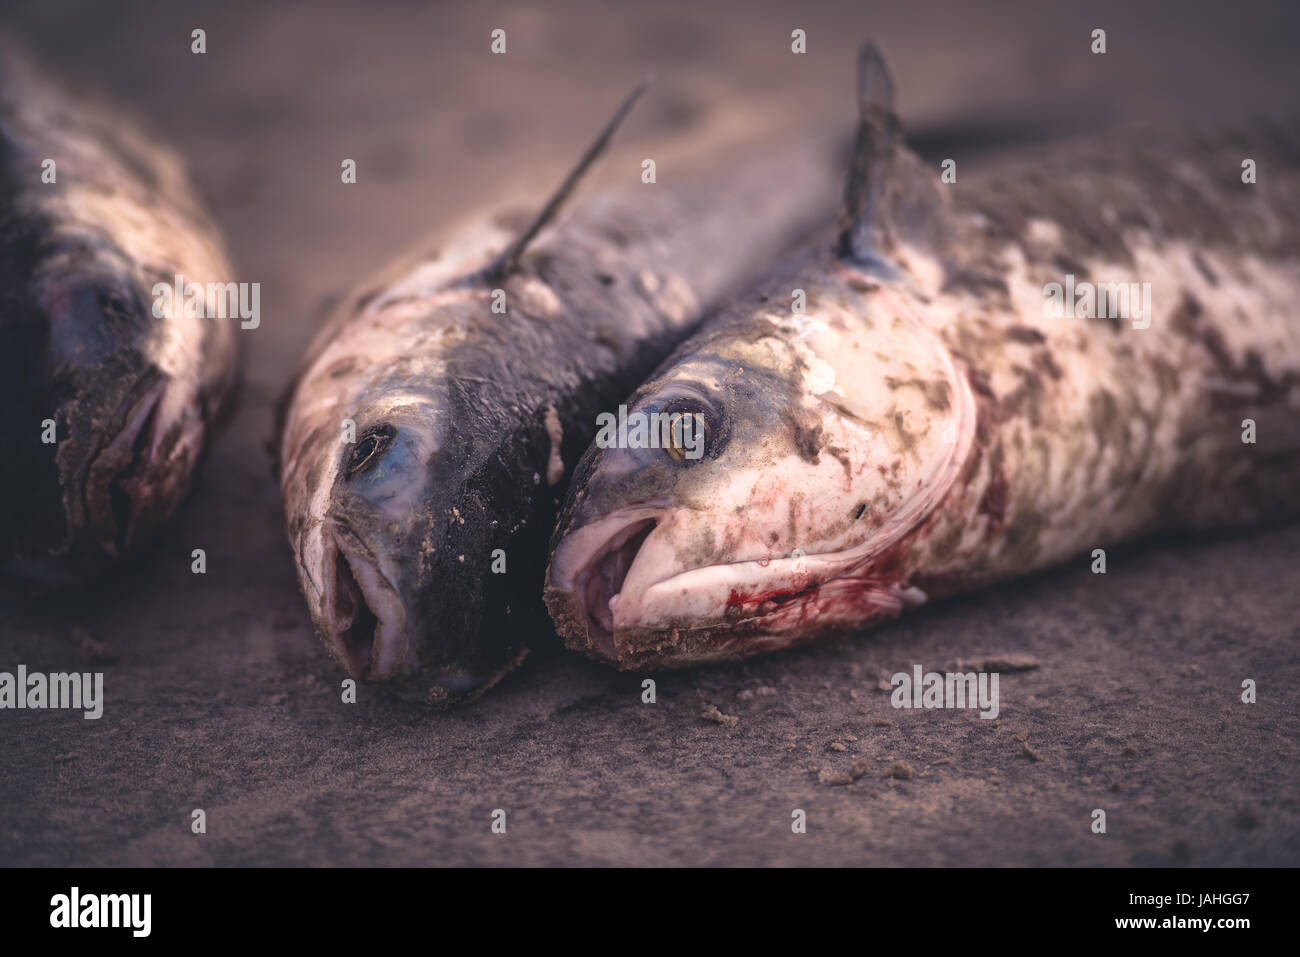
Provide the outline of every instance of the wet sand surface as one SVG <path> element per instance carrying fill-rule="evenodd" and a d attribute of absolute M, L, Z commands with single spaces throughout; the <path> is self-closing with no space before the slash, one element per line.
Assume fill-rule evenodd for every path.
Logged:
<path fill-rule="evenodd" d="M 1089 134 L 1133 122 L 1170 126 L 1229 122 L 1250 114 L 1297 115 L 1299 12 L 1282 4 L 1002 4 L 901 4 L 868 16 L 849 4 L 485 3 L 114 4 L 17 2 L 0 21 L 67 74 L 140 114 L 182 152 L 226 234 L 240 281 L 262 282 L 262 327 L 245 335 L 246 384 L 238 417 L 218 442 L 178 522 L 150 556 L 99 589 L 53 608 L 2 607 L 0 670 L 104 670 L 105 716 L 26 711 L 0 713 L 0 863 L 13 865 L 848 864 L 1226 865 L 1300 863 L 1300 693 L 1299 527 L 1111 549 L 1107 576 L 1092 575 L 1086 560 L 977 595 L 938 604 L 869 635 L 745 664 L 657 675 L 657 703 L 642 704 L 642 675 L 615 673 L 562 651 L 547 633 L 523 667 L 482 700 L 448 714 L 428 713 L 363 685 L 358 705 L 340 703 L 340 676 L 313 635 L 297 586 L 266 450 L 272 406 L 326 306 L 351 283 L 467 216 L 545 195 L 622 94 L 650 69 L 660 79 L 602 166 L 601 179 L 638 173 L 640 158 L 690 142 L 704 151 L 727 115 L 743 109 L 780 132 L 808 122 L 851 130 L 853 49 L 864 35 L 878 39 L 897 76 L 904 119 L 926 130 L 1026 121 L 1044 135 Z M 893 710 L 886 682 L 895 671 L 950 670 L 959 663 L 1001 670 L 999 720 L 964 711 Z M 85 631 L 116 657 L 93 665 L 82 651 Z M 488 55 L 492 28 L 508 30 L 507 56 Z M 1106 27 L 1109 54 L 1088 53 L 1088 33 Z M 788 53 L 793 28 L 808 30 L 809 54 Z M 358 184 L 339 183 L 342 158 L 358 160 Z M 208 54 L 189 53 L 192 28 L 207 29 Z M 190 549 L 207 550 L 207 575 L 190 574 Z M 190 833 L 191 809 L 206 810 L 207 834 Z M 1245 678 L 1259 683 L 1258 704 L 1239 702 Z M 807 834 L 790 833 L 793 810 L 807 812 Z M 507 834 L 489 832 L 496 808 L 507 811 Z M 1107 834 L 1090 831 L 1095 808 L 1107 811 Z"/>

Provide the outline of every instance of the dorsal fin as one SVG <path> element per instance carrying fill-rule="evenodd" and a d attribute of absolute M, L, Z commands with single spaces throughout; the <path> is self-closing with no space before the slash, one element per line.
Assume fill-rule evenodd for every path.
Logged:
<path fill-rule="evenodd" d="M 837 252 L 841 258 L 861 264 L 877 264 L 881 262 L 874 235 L 880 202 L 895 154 L 902 141 L 902 126 L 894 110 L 894 92 L 893 81 L 877 48 L 869 40 L 860 47 L 857 66 L 857 91 L 860 116 L 852 165 L 846 185 Z"/>
<path fill-rule="evenodd" d="M 497 280 L 510 273 L 517 266 L 519 258 L 526 248 L 541 230 L 554 216 L 598 156 L 603 152 L 613 135 L 652 81 L 653 77 L 646 77 L 623 102 L 534 220 L 528 225 L 517 239 L 490 264 L 484 272 L 484 276 L 490 280 Z"/>

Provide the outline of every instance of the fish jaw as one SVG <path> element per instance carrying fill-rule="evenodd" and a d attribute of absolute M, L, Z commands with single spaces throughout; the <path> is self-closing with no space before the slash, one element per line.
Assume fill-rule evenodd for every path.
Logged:
<path fill-rule="evenodd" d="M 210 430 L 201 411 L 201 401 L 195 384 L 179 380 L 169 380 L 158 392 L 140 431 L 135 432 L 135 444 L 139 452 L 134 471 L 117 477 L 118 490 L 130 499 L 129 522 L 117 528 L 123 538 L 124 550 L 128 552 L 154 537 L 179 506 L 188 490 Z M 134 425 L 128 423 L 127 431 L 118 438 L 119 443 Z M 142 402 L 153 401 L 148 393 Z"/>
<path fill-rule="evenodd" d="M 320 562 L 323 590 L 315 616 L 329 654 L 352 678 L 386 680 L 418 667 L 408 632 L 406 608 L 393 581 L 384 574 L 374 556 L 366 552 L 360 538 L 343 524 L 336 523 L 332 534 L 324 541 Z"/>
<path fill-rule="evenodd" d="M 558 628 L 572 644 L 594 657 L 618 660 L 619 654 L 615 641 L 611 599 L 618 595 L 646 537 L 652 533 L 658 519 L 669 512 L 664 506 L 642 505 L 620 511 L 594 523 L 577 528 L 558 545 L 547 571 L 545 601 Z"/>
<path fill-rule="evenodd" d="M 154 525 L 168 509 L 161 496 L 154 494 L 161 484 L 157 456 L 160 439 L 160 416 L 166 392 L 165 386 L 152 386 L 126 410 L 121 429 L 93 459 L 85 481 L 86 528 L 100 550 L 113 559 L 131 550 L 147 526 Z"/>
<path fill-rule="evenodd" d="M 85 583 L 115 562 L 152 544 L 185 497 L 207 433 L 194 391 L 148 366 L 144 372 L 107 382 L 93 378 L 60 407 L 57 419 L 68 434 L 55 455 L 59 505 L 42 519 L 41 530 L 33 530 L 22 553 L 7 568 L 38 588 L 56 589 Z"/>
<path fill-rule="evenodd" d="M 898 616 L 904 608 L 925 602 L 924 592 L 906 585 L 907 536 L 891 530 L 858 548 L 829 553 L 719 563 L 687 568 L 673 558 L 673 509 L 636 506 L 580 530 L 557 547 L 548 579 L 546 600 L 558 628 L 572 647 L 623 668 L 687 666 L 779 650 L 825 635 L 857 629 Z"/>
<path fill-rule="evenodd" d="M 493 686 L 523 659 L 526 649 L 516 646 L 467 649 L 454 641 L 455 636 L 470 633 L 449 617 L 447 596 L 460 594 L 467 565 L 486 567 L 483 556 L 463 547 L 471 562 L 462 562 L 431 543 L 448 540 L 447 528 L 423 515 L 407 515 L 404 524 L 380 524 L 354 512 L 349 519 L 332 513 L 321 526 L 306 533 L 299 549 L 300 580 L 313 620 L 329 654 L 352 679 L 384 683 L 394 694 L 438 707 L 473 697 Z M 391 532 L 399 526 L 403 533 L 400 541 Z M 367 534 L 358 534 L 357 527 L 368 527 Z M 498 631 L 512 619 L 503 618 Z"/>
<path fill-rule="evenodd" d="M 290 538 L 297 552 L 300 582 L 313 619 L 330 656 L 354 679 L 391 680 L 417 672 L 421 601 L 413 581 L 428 523 L 420 504 L 426 481 L 425 467 L 439 445 L 434 425 L 419 397 L 404 396 L 378 411 L 374 421 L 391 425 L 394 438 L 376 469 L 387 472 L 349 478 L 341 462 L 350 446 L 325 432 L 299 460 L 314 483 L 291 501 L 302 513 Z M 371 421 L 363 418 L 357 434 L 364 436 Z"/>
<path fill-rule="evenodd" d="M 769 452 L 747 445 L 748 467 L 727 468 L 725 463 L 694 493 L 684 490 L 594 517 L 587 513 L 592 503 L 605 502 L 631 467 L 626 453 L 614 452 L 588 476 L 587 497 L 567 525 L 555 548 L 548 574 L 547 603 L 559 629 L 576 649 L 627 668 L 649 661 L 658 665 L 691 664 L 771 650 L 799 640 L 796 630 L 817 627 L 823 632 L 902 608 L 893 596 L 901 588 L 878 558 L 885 549 L 897 546 L 910 528 L 891 521 L 873 529 L 853 518 L 861 491 L 839 459 L 823 455 L 815 464 L 796 454 L 773 460 Z M 850 461 L 868 463 L 880 459 L 880 439 L 825 407 L 820 421 L 827 439 Z M 920 490 L 924 502 L 899 511 L 904 517 L 916 515 L 935 500 L 934 484 Z M 862 600 L 857 606 L 848 601 L 851 592 Z"/>
<path fill-rule="evenodd" d="M 388 389 L 360 398 L 346 408 L 327 407 L 318 428 L 307 428 L 290 417 L 283 477 L 291 543 L 296 553 L 300 584 L 314 622 L 328 652 L 351 678 L 382 683 L 394 694 L 438 706 L 477 695 L 493 685 L 523 658 L 523 648 L 511 643 L 522 628 L 500 591 L 508 577 L 490 574 L 492 550 L 499 542 L 481 534 L 493 521 L 491 492 L 463 474 L 465 442 L 447 421 L 446 402 L 437 395 Z M 353 415 L 359 442 L 380 426 L 392 439 L 369 468 L 358 472 L 348 465 L 357 443 L 343 441 L 329 423 Z M 473 640 L 481 629 L 502 637 L 500 645 Z M 300 448 L 291 439 L 299 435 L 307 436 Z"/>

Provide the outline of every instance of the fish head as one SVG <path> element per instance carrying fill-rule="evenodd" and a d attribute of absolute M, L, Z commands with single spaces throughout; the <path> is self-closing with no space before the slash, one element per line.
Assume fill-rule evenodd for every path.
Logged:
<path fill-rule="evenodd" d="M 487 688 L 522 656 L 508 619 L 489 629 L 480 618 L 507 615 L 506 575 L 492 573 L 495 542 L 483 530 L 495 527 L 498 501 L 504 493 L 483 477 L 492 471 L 475 467 L 473 444 L 461 440 L 468 433 L 457 425 L 459 401 L 446 395 L 399 389 L 381 381 L 354 405 L 355 440 L 331 438 L 319 477 L 308 471 L 307 489 L 316 489 L 303 511 L 318 516 L 298 534 L 300 580 L 314 620 L 330 654 L 353 678 L 385 682 L 394 693 L 436 704 L 462 699 Z"/>
<path fill-rule="evenodd" d="M 703 453 L 693 458 L 676 448 L 591 448 L 580 465 L 555 536 L 547 586 L 547 605 L 571 645 L 624 666 L 693 664 L 783 648 L 822 634 L 855 628 L 895 613 L 914 595 L 904 583 L 899 554 L 952 485 L 973 435 L 973 405 L 947 351 L 919 319 L 905 296 L 865 293 L 831 282 L 805 316 L 766 306 L 745 321 L 718 321 L 691 340 L 630 401 L 627 414 L 690 410 L 704 420 Z"/>
<path fill-rule="evenodd" d="M 324 499 L 314 504 L 321 514 L 321 524 L 307 540 L 299 563 L 312 580 L 305 592 L 330 654 L 355 678 L 391 678 L 416 663 L 411 638 L 420 629 L 419 601 L 410 601 L 413 589 L 418 597 L 423 543 L 429 536 L 432 515 L 425 505 L 429 465 L 439 451 L 436 410 L 418 396 L 396 396 L 360 404 L 354 415 L 355 439 L 331 442 L 326 452 L 332 459 L 321 465 L 326 474 L 319 480 Z"/>
<path fill-rule="evenodd" d="M 31 496 L 13 524 L 15 544 L 6 570 L 32 583 L 56 588 L 79 583 L 150 542 L 175 511 L 188 488 L 206 434 L 205 403 L 212 400 L 211 383 L 203 381 L 204 350 L 234 349 L 234 335 L 206 333 L 199 317 L 178 321 L 168 312 L 158 315 L 147 279 L 133 261 L 108 244 L 69 244 L 58 247 L 36 266 L 22 309 L 34 314 L 24 325 L 24 345 L 11 353 L 7 363 L 23 362 L 13 378 L 28 385 L 14 400 L 24 406 L 7 428 L 21 428 L 27 446 L 37 434 L 48 455 L 25 455 L 15 480 Z"/>
<path fill-rule="evenodd" d="M 210 317 L 207 280 L 230 278 L 222 242 L 200 205 L 178 155 L 109 107 L 72 97 L 17 45 L 0 42 L 0 327 L 6 333 L 0 363 L 0 572 L 19 581 L 28 595 L 83 584 L 155 538 L 188 489 L 208 429 L 229 409 L 237 377 L 237 327 Z M 187 311 L 183 303 L 161 302 L 158 293 L 181 274 L 204 283 L 204 308 Z M 39 185 L 22 171 L 45 159 L 51 177 Z"/>

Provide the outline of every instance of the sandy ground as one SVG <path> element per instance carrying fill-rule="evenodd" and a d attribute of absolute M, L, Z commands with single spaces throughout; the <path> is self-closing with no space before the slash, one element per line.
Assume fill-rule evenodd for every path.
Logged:
<path fill-rule="evenodd" d="M 919 126 L 1030 116 L 1044 131 L 1087 132 L 1134 120 L 1169 125 L 1296 110 L 1300 13 L 1273 4 L 905 5 L 864 16 L 857 5 L 710 4 L 102 4 L 57 1 L 10 4 L 2 21 L 69 74 L 141 113 L 185 154 L 229 239 L 240 280 L 262 282 L 263 324 L 247 341 L 247 383 L 239 416 L 219 442 L 179 521 L 154 553 L 103 588 L 52 608 L 3 607 L 0 670 L 104 670 L 107 704 L 98 722 L 73 713 L 0 712 L 0 863 L 29 865 L 488 864 L 1298 864 L 1300 857 L 1297 774 L 1300 527 L 1208 541 L 1147 543 L 1111 552 L 1108 576 L 1091 575 L 1085 561 L 979 595 L 944 603 L 860 638 L 747 664 L 657 676 L 658 703 L 641 703 L 641 675 L 619 675 L 560 651 L 546 634 L 525 666 L 484 699 L 452 714 L 429 714 L 364 687 L 357 706 L 340 703 L 339 676 L 313 636 L 296 585 L 265 449 L 272 402 L 330 298 L 420 237 L 508 198 L 537 195 L 559 176 L 620 94 L 651 68 L 661 83 L 621 139 L 621 156 L 640 156 L 672 137 L 704 142 L 727 109 L 759 109 L 779 129 L 790 112 L 849 129 L 852 49 L 868 33 L 879 40 L 898 76 L 904 116 Z M 972 712 L 894 711 L 880 681 L 917 663 L 940 671 L 958 663 L 1001 663 L 1001 719 L 985 721 Z M 110 647 L 117 660 L 92 667 L 82 654 L 77 628 Z M 1111 53 L 1093 58 L 1086 37 L 1093 26 L 1107 27 Z M 508 29 L 508 56 L 487 55 L 489 29 Z M 789 30 L 809 30 L 809 54 L 789 55 Z M 192 27 L 208 29 L 208 55 L 187 52 Z M 341 158 L 358 159 L 360 183 L 339 184 Z M 191 548 L 207 549 L 208 575 L 189 573 Z M 1243 678 L 1259 682 L 1259 703 L 1239 703 Z M 206 810 L 208 833 L 190 833 L 191 809 Z M 490 834 L 490 813 L 506 810 L 507 834 Z M 1090 833 L 1093 809 L 1106 810 L 1108 833 Z M 794 808 L 808 813 L 807 834 L 790 833 Z M 710 706 L 738 720 L 727 725 L 699 717 Z"/>

